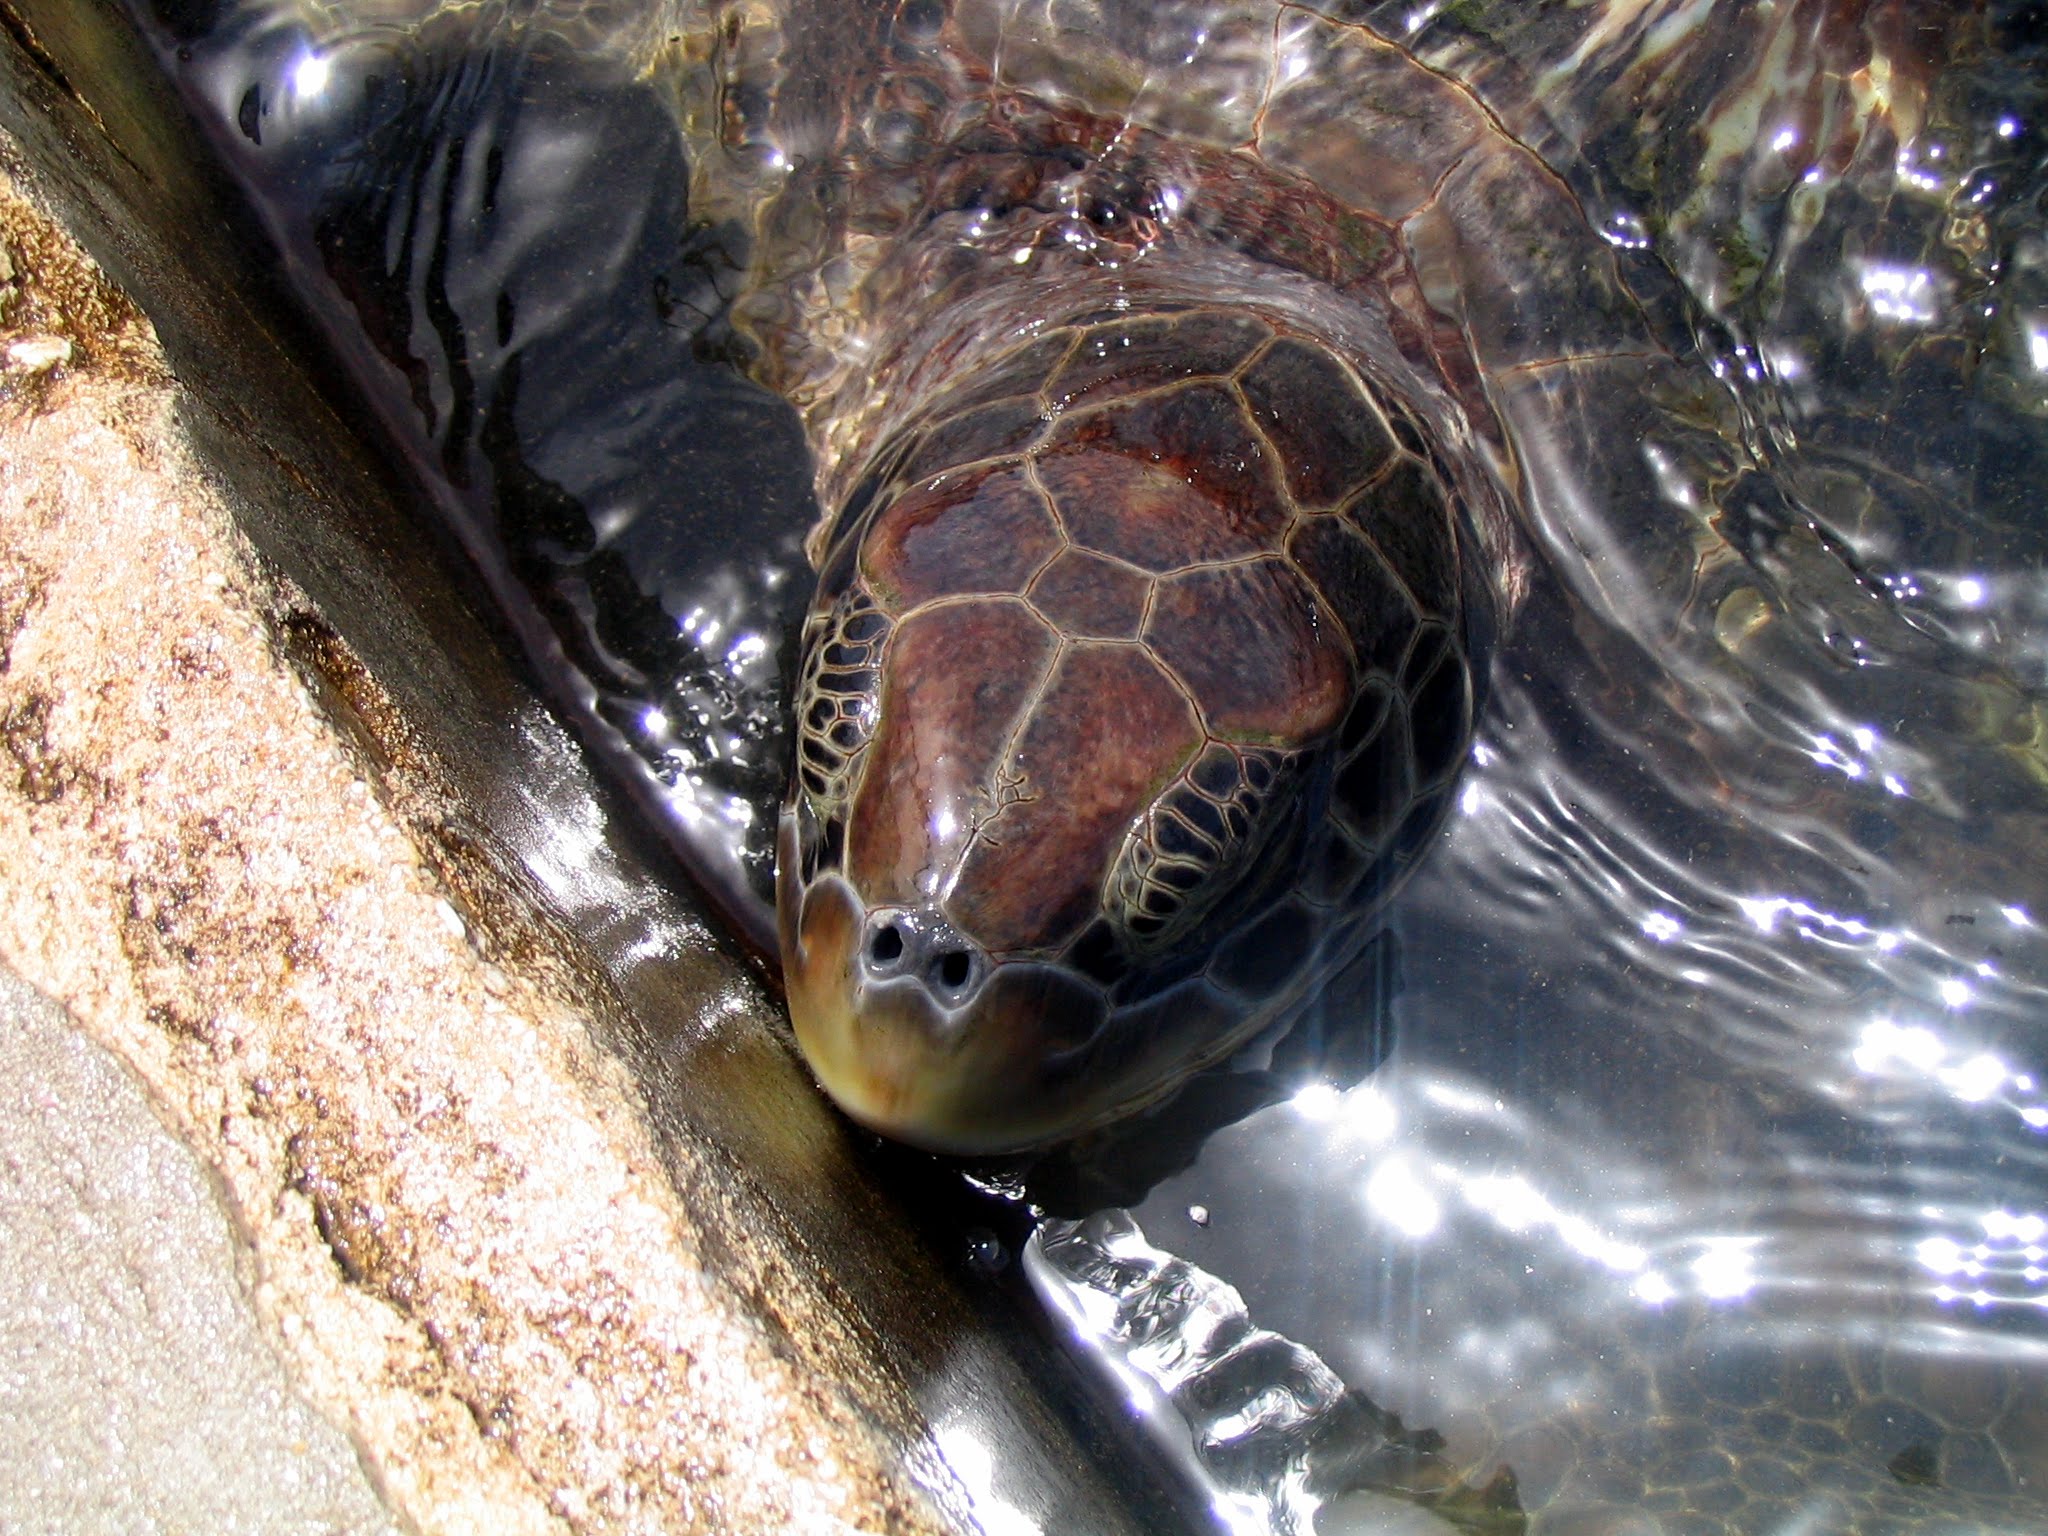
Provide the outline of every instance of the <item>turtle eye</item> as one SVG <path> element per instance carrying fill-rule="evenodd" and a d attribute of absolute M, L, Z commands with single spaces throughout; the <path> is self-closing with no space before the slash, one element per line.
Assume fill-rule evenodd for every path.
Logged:
<path fill-rule="evenodd" d="M 1247 888 L 1245 868 L 1266 846 L 1281 815 L 1302 754 L 1212 742 L 1133 824 L 1111 868 L 1105 894 L 1106 914 L 1127 934 L 1137 952 L 1157 954 L 1196 928 L 1230 890 Z"/>
<path fill-rule="evenodd" d="M 858 585 L 845 593 L 823 617 L 814 615 L 805 638 L 804 661 L 797 692 L 798 734 L 795 769 L 796 787 L 811 814 L 805 821 L 817 828 L 826 862 L 837 864 L 851 786 L 875 728 L 881 653 L 892 625 Z"/>

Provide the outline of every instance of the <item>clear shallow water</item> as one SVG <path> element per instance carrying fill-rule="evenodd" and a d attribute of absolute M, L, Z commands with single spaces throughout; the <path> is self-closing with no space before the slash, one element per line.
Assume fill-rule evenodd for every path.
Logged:
<path fill-rule="evenodd" d="M 562 7 L 548 33 L 512 24 L 502 12 L 403 4 L 329 10 L 258 3 L 165 8 L 142 15 L 220 155 L 272 230 L 290 280 L 329 335 L 340 361 L 429 492 L 438 523 L 461 546 L 559 707 L 573 717 L 759 950 L 773 949 L 761 903 L 772 891 L 773 808 L 786 778 L 781 690 L 789 631 L 810 593 L 800 540 L 816 516 L 803 438 L 787 407 L 731 367 L 719 317 L 733 293 L 745 244 L 735 232 L 690 219 L 682 145 L 663 95 L 637 76 L 632 47 L 655 33 L 649 8 Z"/>
<path fill-rule="evenodd" d="M 1470 1527 L 1586 1531 L 2034 1531 L 2048 1526 L 2048 565 L 2048 177 L 2042 172 L 2044 25 L 2017 8 L 1923 80 L 1901 46 L 1848 94 L 1896 98 L 1899 139 L 1819 94 L 1753 83 L 1735 31 L 1713 69 L 1676 72 L 1617 124 L 1614 54 L 1533 6 L 1485 53 L 1446 18 L 1368 15 L 1451 74 L 1497 56 L 1541 84 L 1552 116 L 1509 124 L 1560 168 L 1628 285 L 1659 361 L 1501 374 L 1529 481 L 1530 594 L 1504 646 L 1453 824 L 1397 904 L 1372 1019 L 1383 1061 L 1367 1076 L 1290 1067 L 1292 1097 L 1220 1131 L 1121 1218 L 1046 1228 L 1025 1273 L 1116 1392 L 1145 1402 L 1134 1429 L 1178 1447 L 1232 1529 L 1367 1529 L 1423 1506 Z M 779 701 L 811 507 L 803 438 L 791 414 L 731 367 L 745 234 L 688 206 L 670 14 L 632 5 L 553 12 L 571 47 L 487 13 L 365 7 L 345 25 L 268 5 L 154 21 L 227 161 L 256 192 L 291 267 L 558 696 L 751 931 L 783 759 Z M 1154 96 L 1237 37 L 1226 13 L 1153 9 Z M 1714 133 L 1658 135 L 1651 121 L 1713 104 Z M 1018 22 L 1017 70 L 1067 90 Z M 1362 1401 L 1442 1438 L 1405 1445 Z M 1358 1482 L 1414 1496 L 1396 1507 L 1342 1489 Z M 1045 36 L 1085 39 L 1092 12 Z"/>

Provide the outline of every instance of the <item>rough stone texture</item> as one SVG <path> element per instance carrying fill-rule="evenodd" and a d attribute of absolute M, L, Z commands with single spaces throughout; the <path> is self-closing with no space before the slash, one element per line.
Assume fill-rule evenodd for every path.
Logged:
<path fill-rule="evenodd" d="M 179 389 L 127 305 L 82 265 L 72 274 L 112 309 L 34 332 L 0 391 L 13 405 L 0 445 L 24 511 L 14 604 L 41 646 L 34 669 L 0 677 L 41 691 L 15 725 L 28 765 L 0 752 L 0 795 L 17 779 L 20 816 L 59 835 L 0 867 L 34 940 L 100 999 L 81 1019 L 146 1073 L 171 1123 L 225 1187 L 257 1280 L 346 1274 L 334 1313 L 394 1329 L 390 1394 L 345 1347 L 292 1346 L 309 1394 L 345 1421 L 412 1527 L 512 1529 L 494 1497 L 554 1498 L 551 1468 L 582 1471 L 595 1525 L 755 1529 L 791 1501 L 776 1474 L 872 1494 L 853 1505 L 864 1528 L 1130 1533 L 1183 1527 L 1202 1503 L 1132 1448 L 1119 1409 L 1096 1400 L 1035 1307 L 979 1264 L 961 1226 L 995 1219 L 950 1170 L 873 1145 L 833 1114 L 797 1058 L 781 1008 L 520 671 L 501 615 L 420 514 L 425 494 L 292 298 L 265 233 L 212 164 L 184 108 L 115 0 L 0 0 L 0 162 L 148 309 Z M 357 943 L 321 892 L 342 866 L 304 855 L 302 826 L 366 824 L 463 923 L 462 941 L 399 921 L 396 950 Z M 644 1244 L 575 1249 L 576 1226 L 549 1198 L 489 1193 L 528 1153 L 557 1157 L 551 1178 L 575 1187 L 600 1230 L 605 1191 L 575 1167 L 607 1169 L 645 1200 Z M 730 1332 L 770 1367 L 757 1383 L 742 1358 L 690 1356 L 705 1396 L 655 1328 L 672 1307 L 713 1343 Z M 593 1278 L 539 1341 L 518 1278 Z M 223 648 L 185 652 L 193 694 L 146 697 L 168 649 L 211 634 Z M 247 687 L 310 730 L 322 756 L 292 749 Z M 151 864 L 172 901 L 143 916 L 125 904 Z M 477 974 L 489 981 L 510 1018 L 475 1020 Z M 806 1477 L 794 1436 L 847 1470 Z M 66 581 L 48 613 L 33 579 L 61 567 Z M 336 766 L 362 788 L 357 805 L 330 800 Z M 469 1488 L 464 1457 L 498 1470 Z M 438 1485 L 415 1497 L 391 1467 Z M 523 1050 L 548 1069 L 511 1078 Z M 87 899 L 51 910 L 60 887 Z"/>
<path fill-rule="evenodd" d="M 774 1306 L 736 1293 L 652 1142 L 636 1086 L 546 965 L 494 965 L 450 894 L 278 650 L 303 607 L 253 559 L 175 425 L 175 392 L 143 320 L 10 190 L 0 217 L 14 288 L 0 318 L 0 829 L 0 956 L 132 1069 L 217 1181 L 248 1254 L 256 1305 L 309 1394 L 347 1430 L 405 1522 L 427 1530 L 926 1530 L 937 1517 L 876 1431 L 873 1403 L 890 1389 L 851 1384 L 858 1363 L 845 1341 L 773 1333 L 762 1317 L 809 1315 L 800 1272 L 784 1271 Z"/>
<path fill-rule="evenodd" d="M 236 1270 L 241 1252 L 202 1167 L 157 1121 L 138 1083 L 46 999 L 0 970 L 0 1124 L 7 1128 L 0 1158 L 0 1444 L 0 1504 L 8 1530 L 26 1532 L 185 1530 L 242 1536 L 395 1536 L 396 1528 L 343 1436 L 300 1397 L 261 1330 Z"/>

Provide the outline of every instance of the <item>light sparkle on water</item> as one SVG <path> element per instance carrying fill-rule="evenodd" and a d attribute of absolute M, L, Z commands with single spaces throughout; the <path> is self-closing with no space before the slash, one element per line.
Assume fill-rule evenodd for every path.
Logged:
<path fill-rule="evenodd" d="M 1707 1239 L 1706 1249 L 1694 1259 L 1691 1266 L 1695 1281 L 1702 1295 L 1715 1300 L 1733 1300 L 1747 1294 L 1756 1284 L 1753 1268 L 1753 1250 L 1758 1240 L 1750 1237 L 1716 1237 Z"/>
<path fill-rule="evenodd" d="M 1387 1223 L 1406 1236 L 1417 1239 L 1429 1236 L 1440 1224 L 1442 1214 L 1440 1200 L 1424 1184 L 1407 1160 L 1396 1157 L 1383 1162 L 1366 1184 L 1365 1196 L 1368 1206 Z"/>
<path fill-rule="evenodd" d="M 332 65 L 327 56 L 308 50 L 291 69 L 291 83 L 294 96 L 300 100 L 309 100 L 323 93 L 332 78 Z"/>
<path fill-rule="evenodd" d="M 1643 919 L 1641 926 L 1644 934 L 1661 943 L 1667 943 L 1677 938 L 1683 931 L 1683 925 L 1669 913 L 1659 911 L 1651 913 Z"/>

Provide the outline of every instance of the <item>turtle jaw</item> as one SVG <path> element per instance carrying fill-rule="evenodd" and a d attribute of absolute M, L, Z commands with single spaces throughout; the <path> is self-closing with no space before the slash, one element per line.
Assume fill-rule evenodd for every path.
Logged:
<path fill-rule="evenodd" d="M 785 814 L 778 865 L 778 924 L 789 1010 L 799 1047 L 819 1084 L 850 1118 L 883 1136 L 928 1150 L 958 1156 L 993 1155 L 1043 1145 L 1075 1134 L 1103 1116 L 1080 1068 L 1107 1015 L 1101 994 L 1057 966 L 1027 960 L 993 964 L 968 999 L 949 1007 L 911 976 L 877 981 L 863 974 L 861 946 L 868 927 L 868 906 L 842 876 L 825 871 L 806 885 L 794 872 L 794 830 Z"/>

